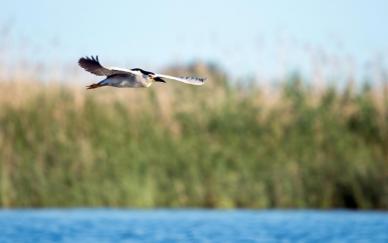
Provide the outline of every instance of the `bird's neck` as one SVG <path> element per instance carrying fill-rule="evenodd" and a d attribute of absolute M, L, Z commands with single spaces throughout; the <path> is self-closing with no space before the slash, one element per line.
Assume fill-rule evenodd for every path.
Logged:
<path fill-rule="evenodd" d="M 148 87 L 147 88 L 151 86 L 152 84 L 152 80 L 150 79 L 146 79 L 143 83 L 144 87 Z"/>

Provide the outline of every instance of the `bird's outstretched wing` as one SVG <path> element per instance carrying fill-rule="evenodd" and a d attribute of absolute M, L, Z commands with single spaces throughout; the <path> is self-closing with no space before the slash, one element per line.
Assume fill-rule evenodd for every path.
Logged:
<path fill-rule="evenodd" d="M 127 69 L 112 67 L 105 67 L 101 65 L 99 61 L 98 56 L 94 57 L 93 56 L 89 57 L 84 57 L 80 58 L 78 62 L 80 66 L 89 72 L 99 76 L 108 76 L 118 74 L 133 74 L 132 70 Z"/>
<path fill-rule="evenodd" d="M 177 81 L 182 82 L 187 84 L 198 85 L 203 85 L 206 79 L 207 78 L 191 77 L 176 77 L 168 75 L 160 74 L 155 74 L 156 77 L 168 79 Z"/>

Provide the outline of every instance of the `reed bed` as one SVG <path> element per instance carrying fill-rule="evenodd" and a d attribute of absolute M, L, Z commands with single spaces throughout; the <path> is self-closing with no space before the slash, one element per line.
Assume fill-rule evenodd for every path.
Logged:
<path fill-rule="evenodd" d="M 92 91 L 64 82 L 43 83 L 37 78 L 0 81 L 0 203 L 2 207 L 159 207 L 274 208 L 339 208 L 388 209 L 388 91 L 386 85 L 372 82 L 356 89 L 350 83 L 341 89 L 329 86 L 317 88 L 297 76 L 290 76 L 274 88 L 262 88 L 253 82 L 247 85 L 232 82 L 219 70 L 201 65 L 193 65 L 189 71 L 210 78 L 204 87 L 191 87 L 175 83 L 154 85 L 151 89 L 137 90 L 103 88 Z M 170 71 L 178 73 L 182 70 L 178 68 Z"/>

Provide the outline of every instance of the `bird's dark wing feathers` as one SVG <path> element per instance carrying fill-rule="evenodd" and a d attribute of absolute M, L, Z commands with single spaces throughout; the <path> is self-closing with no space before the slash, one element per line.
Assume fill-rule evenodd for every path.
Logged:
<path fill-rule="evenodd" d="M 102 66 L 99 61 L 98 56 L 93 57 L 93 56 L 89 57 L 83 57 L 79 59 L 79 65 L 87 71 L 99 76 L 108 76 L 120 74 L 131 75 L 133 75 L 130 70 L 125 69 L 121 68 L 107 67 Z"/>
<path fill-rule="evenodd" d="M 83 57 L 79 59 L 79 65 L 87 71 L 99 76 L 107 76 L 112 74 L 112 70 L 104 67 L 101 65 L 98 59 L 98 56 L 94 57 L 93 56 L 89 57 Z"/>

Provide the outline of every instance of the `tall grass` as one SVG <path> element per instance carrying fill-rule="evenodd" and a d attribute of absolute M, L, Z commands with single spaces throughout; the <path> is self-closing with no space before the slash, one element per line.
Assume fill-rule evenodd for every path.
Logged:
<path fill-rule="evenodd" d="M 240 86 L 232 83 L 217 71 L 196 67 L 192 71 L 209 77 L 207 84 L 201 88 L 172 83 L 141 90 L 103 88 L 87 92 L 79 88 L 62 84 L 45 85 L 34 82 L 0 82 L 0 202 L 2 207 L 114 206 L 123 207 L 179 207 L 320 208 L 345 207 L 349 208 L 388 209 L 388 103 L 387 88 L 377 84 L 354 90 L 350 85 L 343 89 L 329 87 L 318 90 L 297 76 L 291 77 L 276 89 L 268 90 L 254 85 Z"/>

